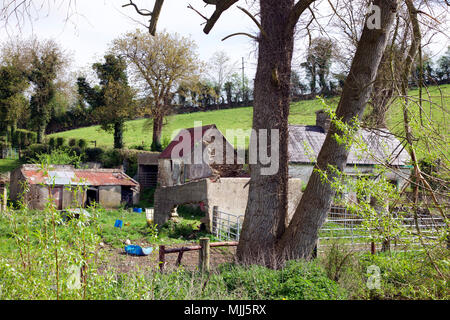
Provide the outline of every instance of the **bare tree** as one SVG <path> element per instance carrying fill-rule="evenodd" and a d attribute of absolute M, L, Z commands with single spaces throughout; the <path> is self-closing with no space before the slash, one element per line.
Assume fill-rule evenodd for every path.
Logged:
<path fill-rule="evenodd" d="M 224 85 L 230 78 L 235 68 L 235 64 L 231 63 L 231 58 L 223 51 L 217 51 L 211 56 L 209 63 L 210 68 L 209 75 L 212 80 L 213 80 L 216 92 L 219 98 L 222 98 L 222 102 L 223 100 L 222 93 L 224 89 Z"/>
<path fill-rule="evenodd" d="M 147 109 L 153 120 L 153 134 L 152 149 L 157 150 L 161 150 L 161 140 L 164 118 L 171 112 L 172 99 L 180 83 L 196 83 L 199 77 L 199 73 L 202 64 L 199 59 L 195 50 L 196 46 L 192 40 L 175 34 L 161 33 L 154 36 L 138 31 L 128 34 L 115 40 L 113 44 L 113 51 L 117 54 L 124 56 L 130 64 L 136 83 L 141 85 L 141 90 L 145 95 Z"/>

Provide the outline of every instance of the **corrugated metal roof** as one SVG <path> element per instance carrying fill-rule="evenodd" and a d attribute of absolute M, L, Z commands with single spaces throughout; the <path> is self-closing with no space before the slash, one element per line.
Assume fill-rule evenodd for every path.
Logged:
<path fill-rule="evenodd" d="M 410 158 L 409 154 L 404 149 L 401 143 L 390 133 L 386 129 L 373 131 L 362 129 L 359 133 L 362 137 L 363 141 L 367 144 L 367 151 L 358 150 L 355 146 L 351 148 L 347 163 L 349 165 L 374 165 L 378 164 L 382 161 L 394 166 L 403 166 L 408 165 Z M 313 163 L 315 162 L 325 140 L 326 134 L 322 128 L 318 126 L 289 126 L 289 145 L 288 149 L 289 155 L 289 161 L 295 163 Z"/>
<path fill-rule="evenodd" d="M 97 170 L 90 170 L 76 169 L 70 170 L 66 169 L 62 170 L 58 169 L 54 170 L 50 170 L 47 174 L 37 168 L 23 167 L 21 171 L 26 179 L 30 184 L 61 185 L 78 185 L 101 186 L 137 186 L 138 183 L 122 172 L 117 170 L 107 170 L 103 169 Z"/>
<path fill-rule="evenodd" d="M 210 129 L 217 129 L 216 125 L 212 124 L 213 125 L 209 125 L 201 127 L 185 129 L 184 130 L 189 132 L 190 136 L 190 140 L 191 150 L 193 150 L 194 145 L 198 142 L 202 140 L 205 133 Z M 171 142 L 165 150 L 159 155 L 159 159 L 172 159 L 172 151 L 179 143 L 183 142 L 183 138 L 181 135 L 180 137 L 181 131 Z M 197 137 L 194 135 L 195 129 L 201 129 L 201 136 Z M 182 151 L 181 152 L 179 156 L 181 157 L 183 156 Z"/>

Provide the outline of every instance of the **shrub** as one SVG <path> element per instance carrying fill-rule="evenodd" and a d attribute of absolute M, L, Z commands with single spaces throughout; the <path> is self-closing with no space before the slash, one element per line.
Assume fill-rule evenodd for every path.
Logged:
<path fill-rule="evenodd" d="M 84 139 L 80 139 L 78 142 L 78 147 L 81 149 L 85 149 L 87 146 L 87 141 Z"/>
<path fill-rule="evenodd" d="M 369 294 L 372 299 L 430 299 L 435 300 L 439 299 L 448 300 L 450 295 L 448 280 L 443 279 L 438 275 L 434 265 L 430 261 L 425 252 L 416 251 L 410 252 L 400 252 L 380 253 L 376 255 L 365 254 L 360 258 L 361 269 L 364 273 L 369 266 L 377 266 L 380 270 L 380 289 L 370 290 Z M 450 265 L 448 261 L 448 251 L 444 248 L 436 248 L 429 254 L 433 256 L 435 265 L 438 266 L 443 275 L 448 279 L 450 275 Z"/>
<path fill-rule="evenodd" d="M 71 148 L 72 147 L 76 146 L 77 142 L 77 140 L 73 138 L 72 138 L 70 139 L 69 140 L 68 144 Z"/>
<path fill-rule="evenodd" d="M 57 137 L 56 140 L 56 147 L 60 147 L 64 146 L 64 145 L 66 141 L 67 140 L 63 137 Z"/>
<path fill-rule="evenodd" d="M 29 146 L 24 155 L 27 160 L 29 161 L 36 158 L 37 155 L 42 154 L 48 152 L 48 149 L 46 145 L 42 144 L 34 144 Z"/>
<path fill-rule="evenodd" d="M 85 150 L 86 158 L 87 156 L 87 161 L 96 162 L 102 161 L 101 160 L 101 158 L 104 152 L 104 150 L 100 148 L 88 148 Z"/>
<path fill-rule="evenodd" d="M 56 147 L 56 139 L 54 137 L 50 137 L 49 140 L 48 145 L 51 151 L 52 150 Z"/>
<path fill-rule="evenodd" d="M 111 149 L 106 151 L 102 154 L 100 158 L 102 163 L 105 168 L 112 168 L 117 167 L 123 164 L 123 159 L 122 155 L 120 151 L 116 149 Z"/>
<path fill-rule="evenodd" d="M 81 164 L 81 156 L 76 154 L 76 152 L 72 150 L 68 150 L 63 148 L 59 148 L 51 151 L 50 153 L 44 153 L 36 154 L 35 158 L 31 161 L 36 164 L 53 165 L 72 165 L 76 167 L 76 168 L 80 168 Z"/>
<path fill-rule="evenodd" d="M 37 141 L 37 134 L 38 133 L 34 132 L 29 131 L 28 133 L 27 131 L 27 137 L 30 145 L 33 144 L 35 144 Z"/>
<path fill-rule="evenodd" d="M 221 274 L 227 286 L 228 290 L 232 292 L 238 290 L 247 294 L 249 299 L 277 299 L 304 300 L 345 299 L 347 295 L 346 291 L 339 287 L 336 282 L 329 279 L 324 271 L 316 262 L 294 261 L 289 261 L 283 270 L 274 270 L 255 265 L 247 267 L 225 265 L 221 267 Z"/>

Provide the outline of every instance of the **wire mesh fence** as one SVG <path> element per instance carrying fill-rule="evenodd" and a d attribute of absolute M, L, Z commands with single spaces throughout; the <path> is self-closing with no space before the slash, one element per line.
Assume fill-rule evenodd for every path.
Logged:
<path fill-rule="evenodd" d="M 0 157 L 2 159 L 16 160 L 19 159 L 19 153 L 18 149 L 14 148 L 6 148 L 1 150 Z"/>
<path fill-rule="evenodd" d="M 330 209 L 325 223 L 319 232 L 318 252 L 324 252 L 326 248 L 337 242 L 343 245 L 350 246 L 353 251 L 370 251 L 382 249 L 386 244 L 379 235 L 379 230 L 368 227 L 366 221 L 362 218 L 350 212 L 344 207 L 339 207 L 333 206 Z M 401 217 L 395 218 L 393 222 L 397 225 L 399 231 L 398 236 L 392 238 L 389 244 L 389 249 L 400 251 L 408 251 L 420 249 L 422 245 L 435 245 L 442 231 L 448 228 L 443 218 L 427 215 L 420 215 L 416 218 L 410 217 Z M 222 211 L 217 207 L 213 208 L 211 229 L 212 233 L 219 239 L 227 241 L 239 241 L 244 215 L 234 214 Z"/>
<path fill-rule="evenodd" d="M 386 227 L 393 226 L 397 228 L 396 235 L 390 237 L 389 242 L 381 237 L 378 228 L 371 228 L 363 218 L 351 213 L 345 207 L 331 207 L 328 217 L 319 234 L 319 242 L 318 249 L 322 252 L 326 248 L 337 242 L 342 245 L 352 246 L 352 250 L 358 251 L 383 249 L 386 246 L 393 250 L 399 250 L 406 251 L 415 250 L 424 245 L 435 245 L 443 231 L 448 227 L 443 218 L 429 215 L 418 215 L 416 218 L 412 217 L 398 217 L 393 219 Z"/>
<path fill-rule="evenodd" d="M 213 234 L 219 239 L 227 241 L 239 241 L 240 235 L 241 230 L 244 217 L 243 215 L 238 215 L 224 212 L 220 211 L 218 207 L 213 207 L 212 224 L 211 230 Z"/>

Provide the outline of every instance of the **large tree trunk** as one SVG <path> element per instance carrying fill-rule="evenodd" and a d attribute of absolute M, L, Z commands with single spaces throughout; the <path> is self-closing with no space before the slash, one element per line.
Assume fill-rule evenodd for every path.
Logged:
<path fill-rule="evenodd" d="M 335 115 L 345 123 L 350 123 L 354 117 L 361 119 L 371 93 L 372 84 L 376 77 L 379 65 L 387 44 L 388 35 L 393 23 L 398 4 L 398 0 L 377 0 L 373 2 L 381 8 L 381 23 L 382 29 L 378 30 L 365 27 L 356 52 L 349 75 L 345 83 L 341 99 Z M 319 230 L 324 222 L 331 204 L 335 195 L 335 191 L 328 182 L 322 180 L 320 174 L 314 171 L 309 181 L 300 203 L 286 232 L 279 244 L 279 252 L 285 258 L 309 258 L 312 251 L 316 244 Z M 343 134 L 332 124 L 325 141 L 319 154 L 315 168 L 324 171 L 331 181 L 337 175 L 327 166 L 333 166 L 341 171 L 345 168 L 349 152 L 346 146 L 338 143 L 334 138 L 335 134 Z"/>
<path fill-rule="evenodd" d="M 124 125 L 123 121 L 119 121 L 114 124 L 114 148 L 117 149 L 122 149 L 124 145 L 123 144 L 123 133 Z"/>
<path fill-rule="evenodd" d="M 259 263 L 273 266 L 273 253 L 276 243 L 285 231 L 287 220 L 288 156 L 288 120 L 290 100 L 290 88 L 291 66 L 293 47 L 293 29 L 286 33 L 288 19 L 294 4 L 294 0 L 281 0 L 277 1 L 261 0 L 260 7 L 261 25 L 267 36 L 260 35 L 258 66 L 255 81 L 253 127 L 258 134 L 261 129 L 267 129 L 269 135 L 272 128 L 279 130 L 280 139 L 279 154 L 269 151 L 272 156 L 272 161 L 279 161 L 279 172 L 274 175 L 261 175 L 261 169 L 265 167 L 261 164 L 258 156 L 258 163 L 250 166 L 251 178 L 249 186 L 249 197 L 242 231 L 237 253 L 238 259 L 245 263 Z M 260 139 L 252 136 L 251 144 L 255 145 Z M 270 151 L 271 135 L 268 139 Z M 258 150 L 261 148 L 258 142 Z"/>
<path fill-rule="evenodd" d="M 46 124 L 42 123 L 40 123 L 37 132 L 37 144 L 42 144 L 44 141 L 46 126 Z"/>
<path fill-rule="evenodd" d="M 161 141 L 163 125 L 163 119 L 165 119 L 161 116 L 155 116 L 153 119 L 153 133 L 151 149 L 153 151 L 162 151 L 162 146 Z"/>

